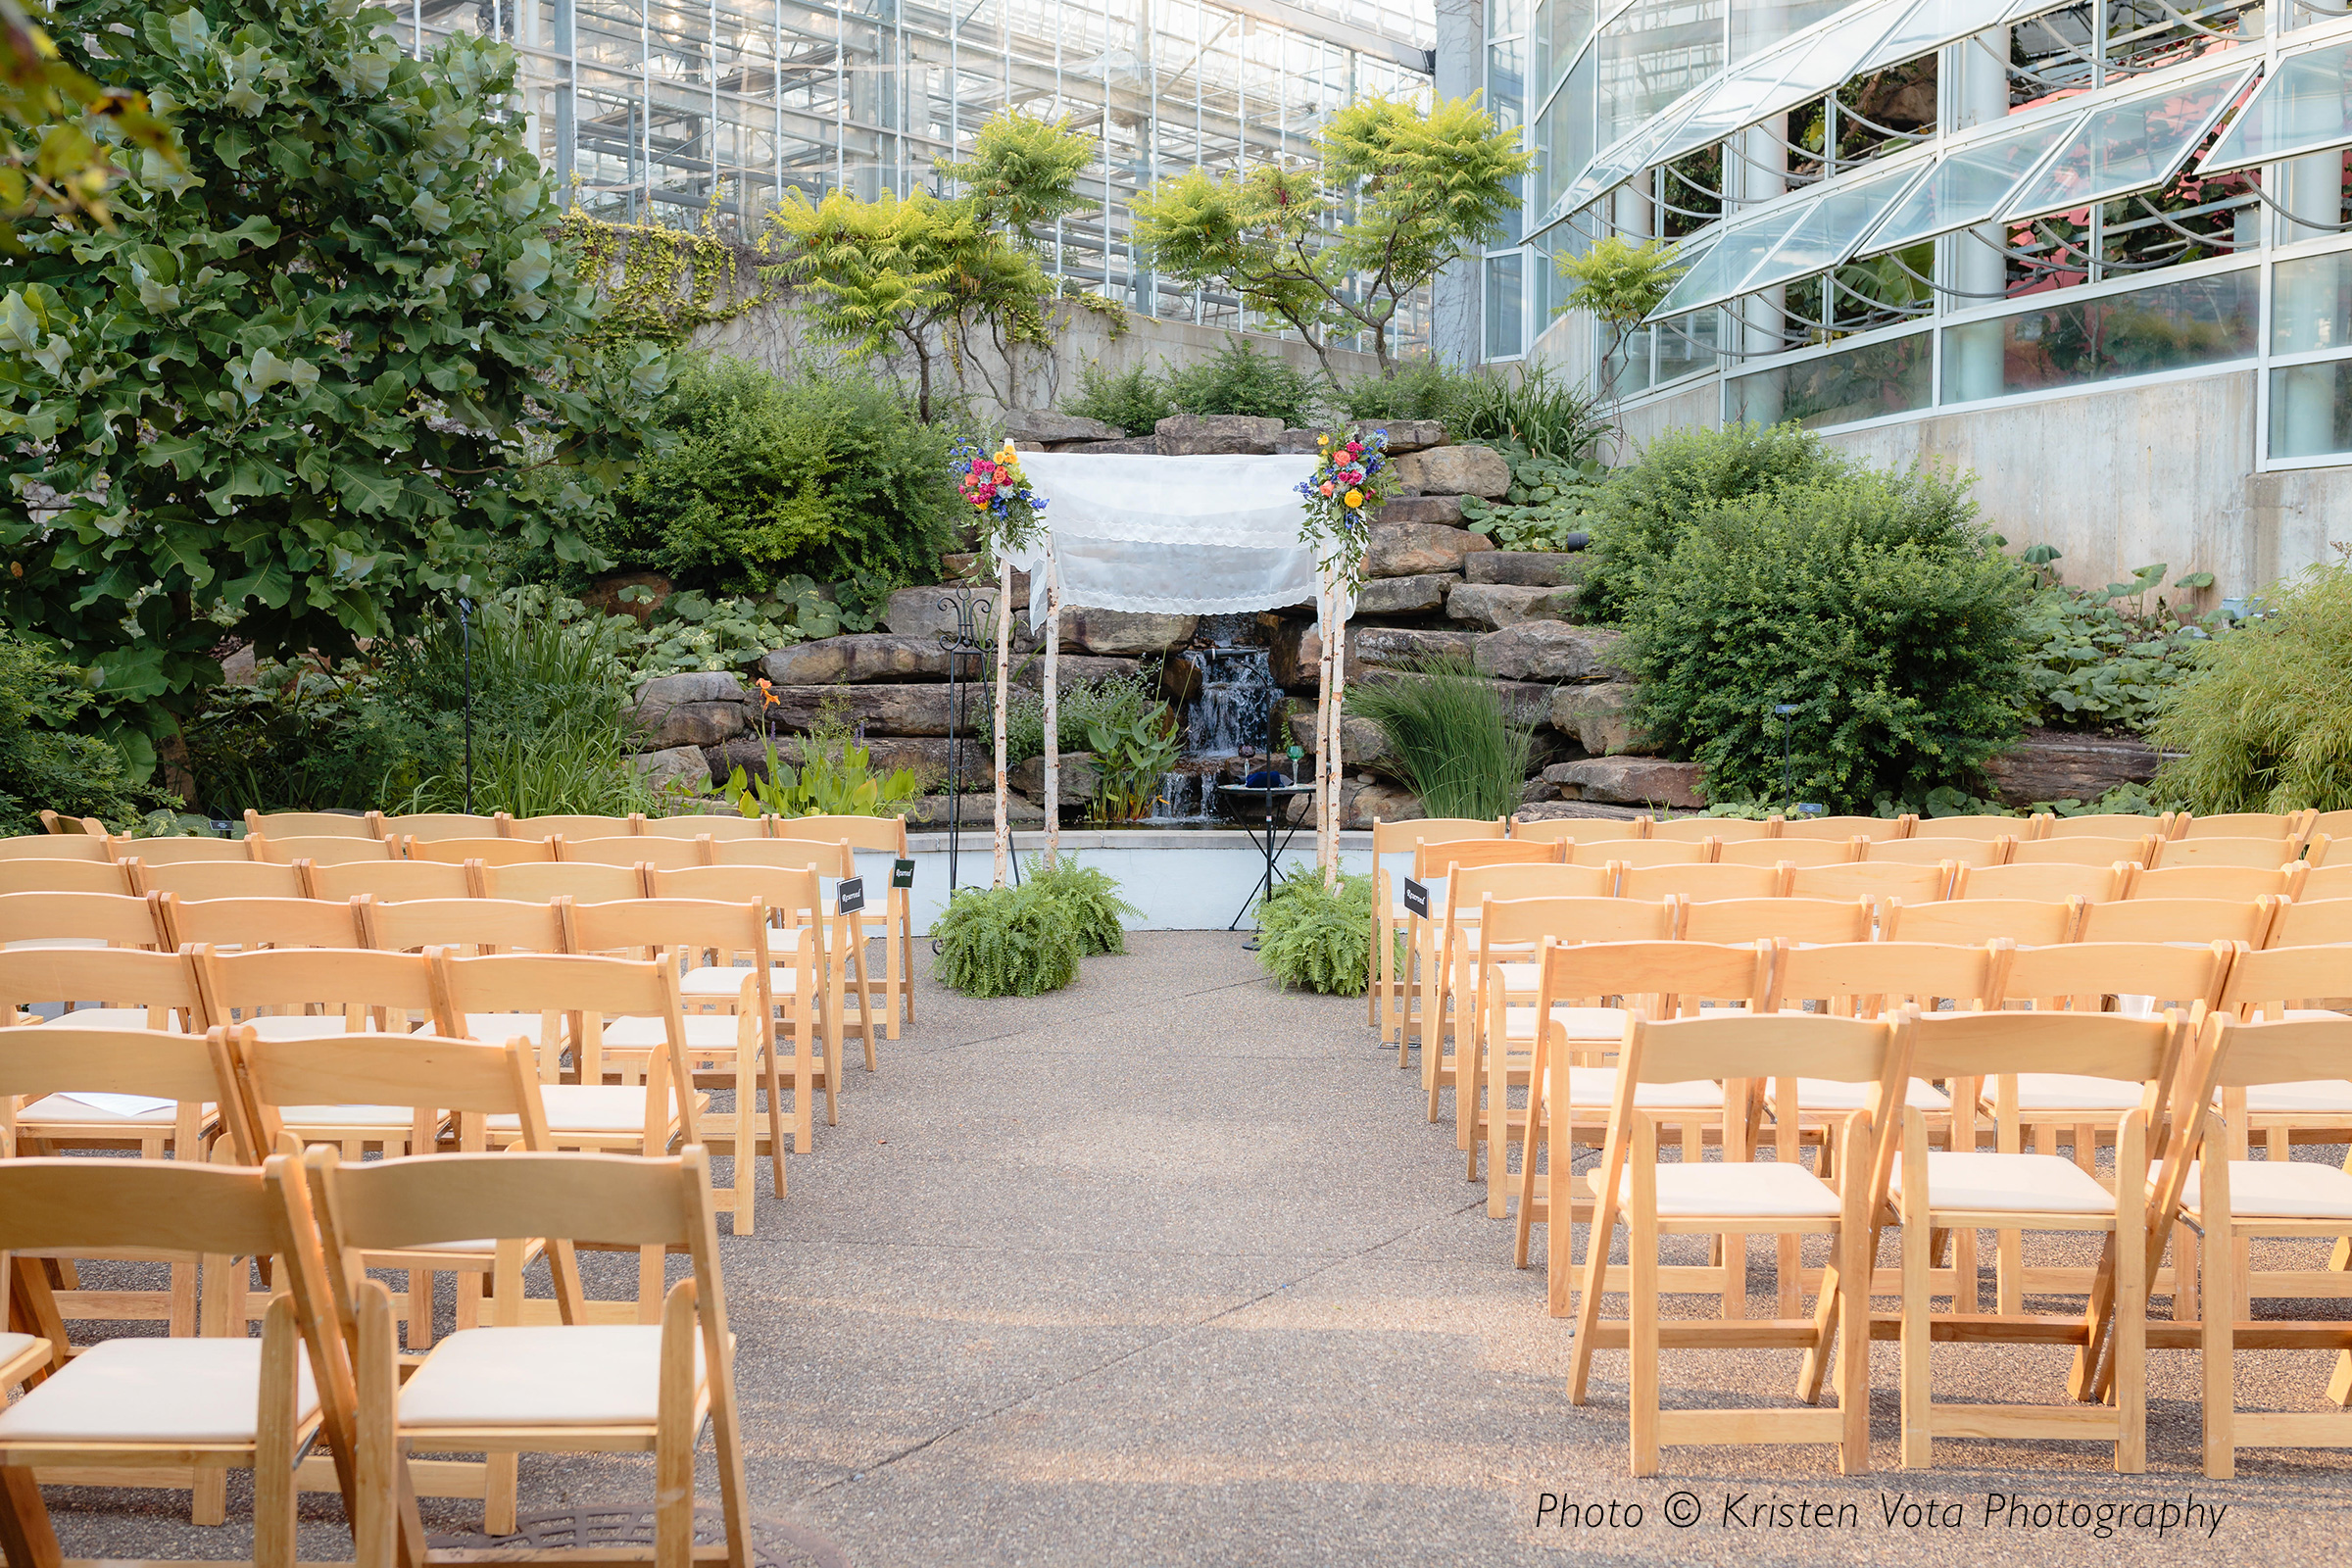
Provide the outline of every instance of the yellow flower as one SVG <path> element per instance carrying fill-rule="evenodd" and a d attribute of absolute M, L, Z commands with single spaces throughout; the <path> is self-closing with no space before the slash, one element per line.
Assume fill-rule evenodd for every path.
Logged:
<path fill-rule="evenodd" d="M 1345 496 L 1345 502 L 1349 509 L 1357 509 L 1362 505 L 1363 499 L 1362 491 L 1355 489 L 1349 489 Z"/>
<path fill-rule="evenodd" d="M 1328 435 L 1318 435 L 1318 447 L 1328 447 L 1330 443 L 1330 439 Z"/>

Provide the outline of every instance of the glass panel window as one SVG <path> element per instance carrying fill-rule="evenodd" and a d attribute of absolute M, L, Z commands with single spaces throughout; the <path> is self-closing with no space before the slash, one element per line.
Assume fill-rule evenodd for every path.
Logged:
<path fill-rule="evenodd" d="M 1851 423 L 1925 408 L 1931 402 L 1932 334 L 1922 332 L 1781 367 L 1729 382 L 1729 415 L 1734 419 L 1768 425 L 1790 420 L 1812 428 Z"/>
<path fill-rule="evenodd" d="M 1625 136 L 1719 71 L 1723 63 L 1726 0 L 1638 0 L 1601 29 L 1597 45 L 1600 56 L 1599 91 L 1604 144 Z"/>
<path fill-rule="evenodd" d="M 1748 274 L 1812 208 L 1800 202 L 1728 228 L 1705 253 L 1693 262 L 1650 318 L 1662 318 L 1725 300 L 1739 294 Z"/>
<path fill-rule="evenodd" d="M 2005 221 L 2074 209 L 2167 182 L 2245 81 L 2250 70 L 2142 94 L 2091 113 L 2047 164 L 2034 173 L 2003 212 Z"/>
<path fill-rule="evenodd" d="M 1490 0 L 1487 15 L 1487 29 L 1490 37 L 1503 37 L 1517 35 L 1523 30 L 1524 7 L 1523 0 Z"/>
<path fill-rule="evenodd" d="M 1998 24 L 2011 8 L 2010 0 L 1923 0 L 1873 49 L 1854 74 L 1861 74 L 1905 61 L 1950 41 L 1969 36 Z"/>
<path fill-rule="evenodd" d="M 1525 45 L 1515 39 L 1491 46 L 1489 53 L 1488 106 L 1502 125 L 1515 125 L 1522 122 L 1525 98 Z"/>
<path fill-rule="evenodd" d="M 2276 264 L 2273 274 L 2271 353 L 2280 355 L 2352 347 L 2352 252 L 2339 252 Z"/>
<path fill-rule="evenodd" d="M 1655 332 L 1657 340 L 1657 379 L 1662 382 L 1713 368 L 1716 360 L 1720 314 L 1711 308 L 1658 323 Z"/>
<path fill-rule="evenodd" d="M 1881 225 L 1864 237 L 1858 249 L 1868 254 L 1899 249 L 1952 229 L 1974 225 L 1990 218 L 2020 181 L 2073 126 L 2074 121 L 2058 119 L 1990 138 L 1954 151 L 1941 158 L 1931 174 L 1889 212 Z"/>
<path fill-rule="evenodd" d="M 1651 351 L 1655 328 L 1644 326 L 1630 333 L 1621 347 L 1608 356 L 1604 364 L 1604 377 L 1610 389 L 1610 395 L 1621 398 L 1644 390 L 1651 384 Z"/>
<path fill-rule="evenodd" d="M 1539 205 L 1546 214 L 1568 184 L 1585 172 L 1595 151 L 1593 127 L 1594 107 L 1590 89 L 1595 64 L 1588 55 L 1571 74 L 1567 86 L 1551 100 L 1539 122 L 1538 138 L 1547 150 L 1547 184 Z"/>
<path fill-rule="evenodd" d="M 2258 279 L 2255 270 L 2245 270 L 1964 324 L 1945 329 L 1944 401 L 1958 402 L 2224 363 L 2250 357 L 2256 349 Z"/>
<path fill-rule="evenodd" d="M 1736 64 L 1778 44 L 1794 33 L 1834 16 L 1848 5 L 1850 0 L 1789 0 L 1786 3 L 1770 5 L 1741 4 L 1734 8 L 1731 24 L 1731 58 Z M 1881 25 L 1905 7 L 1909 0 L 1891 0 L 1872 8 L 1884 14 Z"/>
<path fill-rule="evenodd" d="M 1855 243 L 1886 210 L 1919 179 L 1927 166 L 1923 164 L 1866 178 L 1843 189 L 1833 189 L 1816 201 L 1741 285 L 1743 293 L 1837 267 L 1848 258 Z"/>
<path fill-rule="evenodd" d="M 1485 293 L 1486 315 L 1486 357 L 1490 359 L 1512 358 L 1524 353 L 1524 266 L 1522 254 L 1516 252 L 1488 258 L 1486 265 Z"/>
<path fill-rule="evenodd" d="M 2352 452 L 2352 362 L 2335 361 L 2275 368 L 2270 374 L 2269 453 L 2274 458 L 2308 458 Z"/>
<path fill-rule="evenodd" d="M 2199 165 L 2206 172 L 2231 169 L 2352 143 L 2352 42 L 2282 59 Z"/>

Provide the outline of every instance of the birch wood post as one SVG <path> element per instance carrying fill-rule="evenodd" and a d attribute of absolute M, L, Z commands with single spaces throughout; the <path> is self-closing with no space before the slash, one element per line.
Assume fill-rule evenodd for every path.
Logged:
<path fill-rule="evenodd" d="M 995 749 L 994 887 L 1004 887 L 1009 876 L 1010 837 L 1007 796 L 1007 734 L 1012 571 L 1009 555 L 1001 555 L 999 587 L 994 739 Z"/>
<path fill-rule="evenodd" d="M 1347 671 L 1346 666 L 1344 593 L 1342 583 L 1335 581 L 1332 591 L 1333 629 L 1328 639 L 1332 672 L 1328 721 L 1328 743 L 1332 783 L 1329 793 L 1327 854 L 1321 862 L 1326 890 L 1337 889 L 1340 866 L 1341 796 L 1343 792 L 1345 761 L 1342 741 Z"/>
<path fill-rule="evenodd" d="M 1057 664 L 1060 606 L 1056 558 L 1050 543 L 1039 568 L 1047 573 L 1046 637 L 1043 679 L 1044 785 L 1046 808 L 1044 863 L 1050 870 L 1057 863 L 1058 840 L 1058 797 Z"/>
<path fill-rule="evenodd" d="M 1329 865 L 1328 830 L 1330 815 L 1328 808 L 1332 785 L 1330 731 L 1334 669 L 1331 616 L 1336 601 L 1335 586 L 1329 571 L 1319 572 L 1317 624 L 1319 633 L 1318 701 L 1316 719 L 1316 780 L 1314 802 L 1317 830 L 1316 839 L 1318 867 Z"/>

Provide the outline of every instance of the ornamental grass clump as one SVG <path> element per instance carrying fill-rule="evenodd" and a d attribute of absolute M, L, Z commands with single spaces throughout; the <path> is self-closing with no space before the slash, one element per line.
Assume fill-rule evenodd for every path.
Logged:
<path fill-rule="evenodd" d="M 1061 989 L 1075 981 L 1085 945 L 1079 916 L 1066 900 L 1033 881 L 1019 885 L 956 891 L 932 931 L 939 948 L 934 973 L 945 985 L 972 997 L 1034 996 Z"/>
<path fill-rule="evenodd" d="M 1396 757 L 1399 771 L 1429 816 L 1492 819 L 1508 814 L 1519 807 L 1533 753 L 1533 729 L 1510 719 L 1500 688 L 1458 659 L 1427 659 L 1411 664 L 1396 678 L 1349 688 L 1345 699 L 1348 713 L 1373 721 Z"/>
<path fill-rule="evenodd" d="M 1302 864 L 1293 863 L 1289 880 L 1279 883 L 1256 906 L 1255 917 L 1259 925 L 1258 961 L 1283 989 L 1303 989 L 1326 995 L 1359 996 L 1366 990 L 1374 894 L 1371 875 L 1343 873 L 1336 888 L 1327 890 L 1321 878 Z"/>

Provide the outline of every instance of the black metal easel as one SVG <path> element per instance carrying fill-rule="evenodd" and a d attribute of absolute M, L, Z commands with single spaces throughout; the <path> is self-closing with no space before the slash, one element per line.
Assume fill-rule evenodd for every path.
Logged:
<path fill-rule="evenodd" d="M 949 882 L 951 895 L 956 888 L 960 826 L 960 802 L 964 784 L 961 747 L 967 727 L 964 723 L 964 708 L 970 687 L 976 682 L 986 688 L 993 675 L 993 651 L 976 636 L 976 623 L 983 623 L 993 608 L 993 602 L 977 594 L 950 594 L 939 601 L 939 609 L 954 612 L 957 621 L 953 633 L 943 629 L 937 635 L 946 652 L 949 683 L 948 753 L 949 832 Z M 966 661 L 972 662 L 973 674 L 966 674 Z"/>

